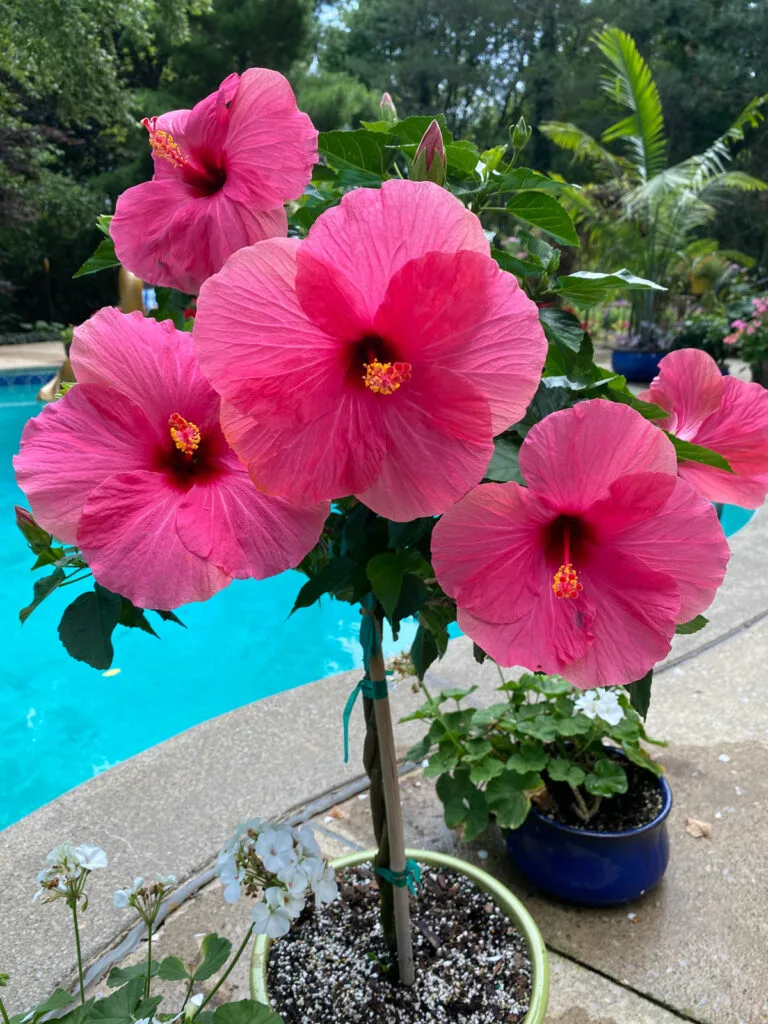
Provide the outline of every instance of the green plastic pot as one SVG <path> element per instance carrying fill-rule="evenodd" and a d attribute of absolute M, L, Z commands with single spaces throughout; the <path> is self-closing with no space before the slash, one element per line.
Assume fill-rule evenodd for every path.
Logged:
<path fill-rule="evenodd" d="M 512 922 L 525 939 L 532 968 L 532 988 L 529 1008 L 524 1024 L 543 1024 L 548 1003 L 549 985 L 549 969 L 547 951 L 541 935 L 533 919 L 520 901 L 503 884 L 486 872 L 462 860 L 436 852 L 419 850 L 406 850 L 407 856 L 423 865 L 446 868 L 462 874 L 474 882 L 476 886 L 487 893 Z M 267 982 L 267 968 L 272 940 L 263 935 L 256 937 L 252 953 L 250 972 L 251 998 L 269 1006 Z M 341 857 L 331 863 L 336 871 L 372 861 L 376 854 L 374 849 Z"/>

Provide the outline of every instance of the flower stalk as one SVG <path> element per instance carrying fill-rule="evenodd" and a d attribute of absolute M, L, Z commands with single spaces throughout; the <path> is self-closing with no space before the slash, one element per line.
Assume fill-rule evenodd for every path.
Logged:
<path fill-rule="evenodd" d="M 78 975 L 81 1005 L 85 1005 L 84 977 L 82 958 L 81 942 L 79 932 L 79 925 L 77 913 L 77 902 L 74 898 L 70 903 L 73 919 L 73 923 L 76 947 L 78 970 Z"/>

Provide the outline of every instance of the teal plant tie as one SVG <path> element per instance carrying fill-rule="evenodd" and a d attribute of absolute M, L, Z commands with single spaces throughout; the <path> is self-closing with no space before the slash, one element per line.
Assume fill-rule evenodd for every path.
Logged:
<path fill-rule="evenodd" d="M 348 764 L 349 756 L 349 724 L 352 711 L 359 695 L 374 700 L 381 700 L 388 697 L 388 685 L 386 680 L 371 680 L 366 677 L 360 681 L 352 692 L 348 700 L 343 713 L 344 753 L 344 762 Z"/>
<path fill-rule="evenodd" d="M 408 887 L 413 896 L 417 895 L 416 887 L 421 883 L 421 869 L 417 862 L 410 858 L 406 861 L 406 869 L 399 873 L 387 868 L 376 868 L 375 873 L 394 886 L 400 888 Z"/>

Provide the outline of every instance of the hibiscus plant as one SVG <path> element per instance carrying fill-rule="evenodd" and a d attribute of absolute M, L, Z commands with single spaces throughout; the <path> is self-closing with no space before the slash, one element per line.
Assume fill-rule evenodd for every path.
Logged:
<path fill-rule="evenodd" d="M 315 132 L 280 74 L 253 69 L 230 77 L 197 107 L 145 120 L 154 162 L 154 178 L 122 195 L 96 256 L 82 274 L 118 263 L 160 289 L 153 319 L 104 309 L 74 331 L 71 360 L 77 383 L 26 426 L 15 470 L 33 510 L 17 517 L 43 575 L 23 616 L 66 584 L 93 576 L 93 586 L 65 610 L 58 633 L 69 653 L 101 670 L 110 666 L 116 625 L 154 632 L 149 611 L 174 620 L 178 605 L 209 598 L 235 578 L 265 577 L 297 565 L 308 577 L 294 608 L 309 606 L 326 594 L 360 606 L 363 672 L 344 717 L 362 694 L 384 932 L 405 984 L 414 981 L 408 903 L 416 872 L 406 860 L 382 639 L 385 620 L 395 635 L 406 616 L 419 621 L 411 656 L 419 678 L 444 653 L 453 621 L 475 641 L 479 657 L 561 676 L 582 689 L 628 684 L 633 704 L 646 711 L 653 665 L 667 654 L 676 628 L 697 629 L 723 578 L 729 552 L 711 503 L 677 468 L 697 462 L 752 481 L 768 471 L 768 398 L 751 412 L 761 429 L 737 436 L 725 454 L 674 434 L 673 410 L 703 401 L 722 429 L 708 434 L 714 447 L 729 439 L 731 404 L 744 398 L 686 381 L 660 405 L 632 394 L 623 378 L 595 364 L 590 336 L 566 305 L 588 308 L 616 292 L 662 288 L 623 269 L 560 274 L 560 247 L 580 244 L 562 200 L 572 187 L 520 164 L 531 130 L 523 121 L 510 129 L 510 143 L 481 153 L 469 140 L 454 141 L 442 118 L 398 117 L 390 100 L 382 119 L 351 131 Z"/>
<path fill-rule="evenodd" d="M 443 690 L 434 697 L 424 685 L 427 701 L 407 719 L 429 722 L 428 732 L 406 757 L 419 761 L 426 758 L 425 776 L 437 779 L 437 792 L 444 806 L 447 826 L 461 828 L 467 841 L 476 838 L 494 818 L 500 827 L 513 830 L 524 823 L 534 799 L 539 806 L 570 814 L 586 827 L 600 809 L 604 799 L 628 792 L 627 772 L 613 752 L 621 750 L 628 760 L 658 776 L 663 770 L 644 750 L 640 741 L 664 744 L 647 736 L 641 715 L 632 706 L 624 688 L 581 691 L 560 676 L 526 673 L 502 683 L 498 688 L 505 699 L 480 709 L 465 704 L 476 688 Z"/>

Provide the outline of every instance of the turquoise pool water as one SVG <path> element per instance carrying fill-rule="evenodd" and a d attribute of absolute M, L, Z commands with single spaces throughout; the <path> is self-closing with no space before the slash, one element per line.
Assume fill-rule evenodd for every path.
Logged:
<path fill-rule="evenodd" d="M 17 611 L 29 602 L 32 592 L 31 556 L 14 522 L 13 505 L 26 504 L 13 479 L 11 463 L 25 421 L 38 411 L 37 386 L 13 386 L 0 389 L 0 707 L 0 829 L 97 773 L 193 725 L 257 699 L 361 664 L 357 639 L 359 612 L 327 598 L 322 604 L 286 617 L 304 577 L 293 571 L 266 581 L 237 581 L 204 605 L 191 605 L 178 610 L 187 630 L 170 623 L 154 622 L 160 641 L 136 630 L 117 629 L 114 637 L 118 674 L 108 678 L 69 657 L 59 643 L 56 628 L 67 601 L 79 593 L 77 585 L 43 603 L 22 628 Z M 405 623 L 398 642 L 384 641 L 388 653 L 409 647 L 416 627 Z"/>

